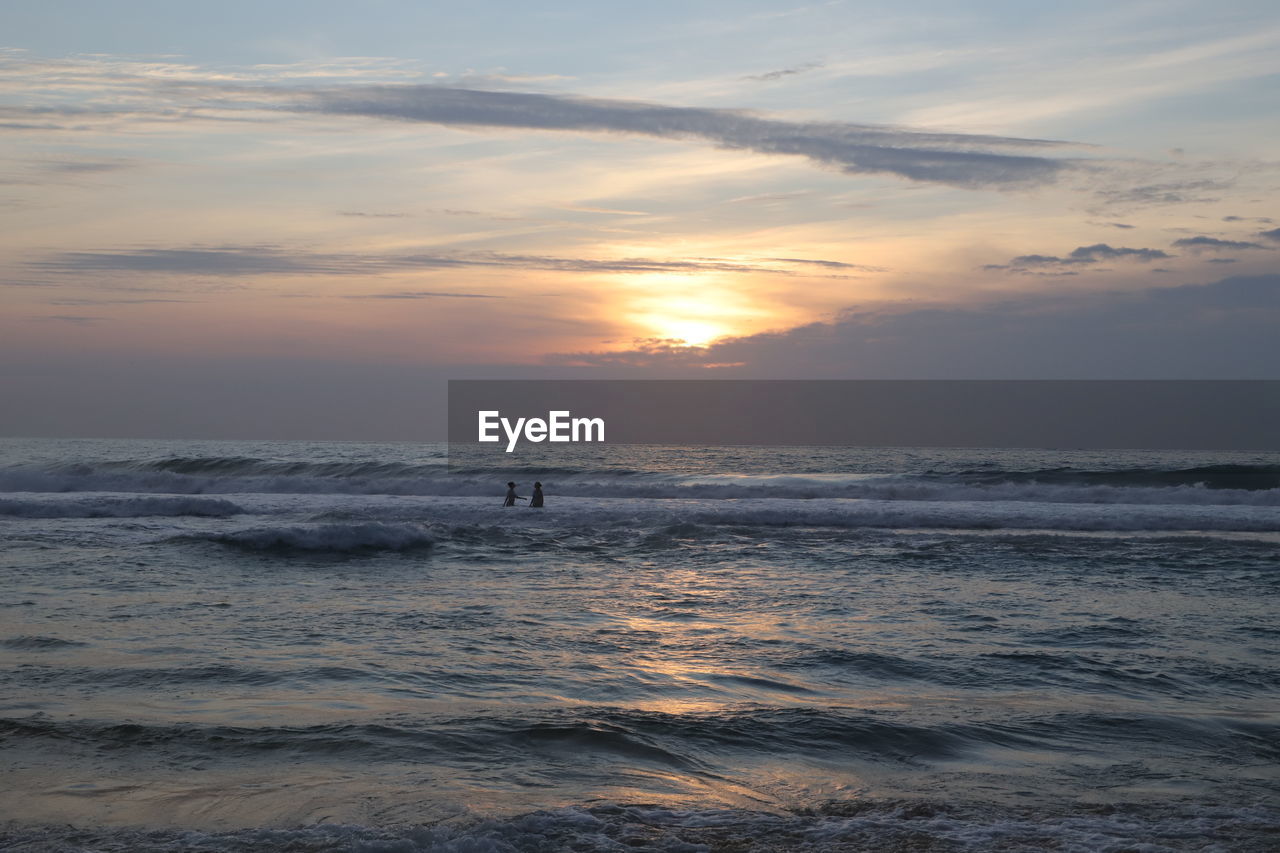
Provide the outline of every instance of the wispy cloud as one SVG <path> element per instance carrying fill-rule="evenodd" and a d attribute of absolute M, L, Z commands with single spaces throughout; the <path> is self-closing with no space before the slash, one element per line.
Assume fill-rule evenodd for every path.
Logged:
<path fill-rule="evenodd" d="M 645 211 L 641 211 L 601 207 L 586 205 L 571 205 L 561 208 L 568 211 L 594 213 L 617 216 L 645 216 L 650 215 Z"/>
<path fill-rule="evenodd" d="M 290 253 L 276 247 L 262 246 L 228 246 L 209 248 L 149 249 L 96 252 L 64 252 L 30 264 L 32 268 L 51 273 L 93 273 L 116 272 L 147 273 L 178 273 L 221 276 L 244 276 L 274 274 L 355 274 L 368 271 L 371 266 L 349 255 Z"/>
<path fill-rule="evenodd" d="M 882 268 L 859 265 L 836 261 L 819 259 L 789 258 L 767 258 L 763 260 L 775 262 L 795 264 L 814 265 L 836 269 L 854 269 L 866 271 L 882 271 Z"/>
<path fill-rule="evenodd" d="M 331 275 L 374 275 L 399 271 L 462 268 L 504 268 L 582 273 L 765 273 L 777 275 L 796 275 L 795 265 L 817 266 L 826 269 L 877 271 L 877 268 L 821 259 L 773 258 L 754 263 L 715 258 L 659 259 L 640 257 L 614 258 L 583 258 L 491 253 L 456 254 L 408 253 L 382 255 L 293 251 L 277 246 L 222 246 L 59 253 L 31 263 L 30 267 L 45 273 L 68 274 L 96 274 L 116 272 L 199 275 L 227 277 L 312 274 Z"/>
<path fill-rule="evenodd" d="M 1116 187 L 1098 190 L 1097 195 L 1108 204 L 1131 206 L 1161 206 L 1182 204 L 1215 202 L 1220 198 L 1215 194 L 1229 189 L 1230 185 L 1225 181 L 1209 179 L 1192 180 Z"/>
<path fill-rule="evenodd" d="M 50 300 L 46 304 L 57 306 L 115 305 L 124 305 L 166 303 L 190 303 L 197 300 L 172 298 L 76 298 L 74 299 L 60 299 Z"/>
<path fill-rule="evenodd" d="M 480 299 L 501 299 L 507 297 L 499 295 L 475 293 L 424 291 L 402 291 L 396 292 L 346 295 L 347 299 L 371 299 L 410 300 L 444 298 Z"/>
<path fill-rule="evenodd" d="M 1280 71 L 1280 28 L 1270 24 L 1242 34 L 1215 39 L 1208 35 L 1173 44 L 1144 39 L 1140 29 L 1155 22 L 1130 19 L 1131 33 L 1119 21 L 1128 16 L 1117 7 L 1108 18 L 1108 28 L 1117 30 L 1113 50 L 1101 33 L 1092 33 L 1086 42 L 1079 31 L 1068 28 L 1055 39 L 1051 35 L 1019 45 L 1000 45 L 1002 61 L 978 65 L 968 88 L 943 101 L 934 101 L 907 114 L 908 121 L 933 126 L 1007 127 L 1119 109 L 1130 104 L 1149 105 L 1160 100 L 1266 78 Z M 1160 17 L 1169 19 L 1178 15 L 1166 10 Z M 1130 11 L 1136 12 L 1144 5 L 1136 3 Z M 1072 61 L 1053 61 L 1068 55 Z"/>
<path fill-rule="evenodd" d="M 1254 249 L 1262 249 L 1267 248 L 1257 243 L 1227 240 L 1203 236 L 1197 236 L 1188 238 L 1182 238 L 1174 241 L 1172 245 L 1177 248 L 1185 249 L 1194 253 L 1209 251 Z"/>
<path fill-rule="evenodd" d="M 788 202 L 811 195 L 811 191 L 805 190 L 765 193 L 734 197 L 726 200 L 724 204 L 759 204 L 774 205 L 780 202 Z"/>
<path fill-rule="evenodd" d="M 82 315 L 70 315 L 60 314 L 58 315 L 42 315 L 32 318 L 41 321 L 65 323 L 76 325 L 86 325 L 102 321 L 102 317 Z"/>
<path fill-rule="evenodd" d="M 824 62 L 810 62 L 795 66 L 776 70 L 756 75 L 746 75 L 741 79 L 764 82 L 769 82 L 800 74 L 824 67 Z"/>
<path fill-rule="evenodd" d="M 340 115 L 444 125 L 641 136 L 705 142 L 721 148 L 797 157 L 850 174 L 876 174 L 967 188 L 1014 188 L 1053 182 L 1072 162 L 1057 154 L 1070 143 L 994 135 L 929 132 L 901 127 L 851 123 L 783 120 L 742 111 L 454 85 L 389 82 L 426 77 L 426 71 L 409 64 L 362 59 L 213 70 L 167 58 L 85 57 L 49 61 L 0 51 L 0 94 L 17 94 L 9 106 L 0 106 L 0 123 L 13 129 L 80 130 L 131 122 L 175 124 L 212 121 L 270 123 L 301 115 Z M 821 67 L 813 64 L 768 72 L 779 77 Z"/>
<path fill-rule="evenodd" d="M 338 211 L 338 215 L 346 217 L 361 218 L 407 218 L 410 214 L 398 212 L 376 212 L 354 211 Z"/>
<path fill-rule="evenodd" d="M 50 172 L 61 173 L 84 174 L 106 173 L 131 168 L 133 164 L 120 161 L 63 161 L 45 164 L 45 169 Z"/>
<path fill-rule="evenodd" d="M 673 139 L 701 139 L 726 148 L 800 157 L 852 174 L 891 174 L 912 180 L 966 187 L 1006 188 L 1051 182 L 1069 163 L 1065 160 L 1008 151 L 1056 149 L 1068 144 L 1058 141 L 949 133 L 935 133 L 875 125 L 788 122 L 737 111 L 670 106 L 643 102 L 417 85 L 332 88 L 296 94 L 293 108 L 300 111 L 448 125 L 498 127 L 594 133 L 622 133 Z"/>

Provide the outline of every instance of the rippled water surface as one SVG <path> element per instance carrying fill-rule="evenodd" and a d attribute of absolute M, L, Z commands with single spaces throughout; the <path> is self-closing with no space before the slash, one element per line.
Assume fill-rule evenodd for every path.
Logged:
<path fill-rule="evenodd" d="M 1280 731 L 1280 628 L 1275 615 L 1280 562 L 1280 454 L 1106 453 L 924 449 L 620 448 L 610 457 L 585 452 L 539 470 L 446 469 L 442 447 L 422 445 L 0 440 L 0 813 L 12 820 L 0 838 L 17 849 L 368 850 L 1135 849 L 1275 849 Z M 506 479 L 545 483 L 546 509 L 500 508 Z"/>

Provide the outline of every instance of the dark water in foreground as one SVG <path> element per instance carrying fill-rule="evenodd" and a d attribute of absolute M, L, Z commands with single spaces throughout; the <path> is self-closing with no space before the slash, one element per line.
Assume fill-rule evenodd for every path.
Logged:
<path fill-rule="evenodd" d="M 1280 454 L 1064 453 L 1047 451 L 631 448 L 615 458 L 557 456 L 556 470 L 446 473 L 440 447 L 424 445 L 1 441 L 0 453 L 0 784 L 0 849 L 37 850 L 1275 850 L 1280 843 L 1280 622 Z M 538 477 L 546 485 L 546 509 L 500 509 L 504 481 Z"/>

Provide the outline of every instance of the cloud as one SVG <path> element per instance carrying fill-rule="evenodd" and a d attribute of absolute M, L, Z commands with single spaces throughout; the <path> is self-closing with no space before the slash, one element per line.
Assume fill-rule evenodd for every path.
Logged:
<path fill-rule="evenodd" d="M 223 276 L 243 276 L 273 274 L 355 274 L 368 271 L 368 267 L 355 262 L 352 256 L 332 254 L 291 254 L 271 246 L 228 246 L 209 248 L 155 249 L 108 252 L 65 252 L 31 264 L 33 268 L 56 273 L 92 273 L 115 272 L 150 273 L 178 273 Z"/>
<path fill-rule="evenodd" d="M 1257 236 L 1270 240 L 1280 242 L 1280 228 L 1259 232 Z"/>
<path fill-rule="evenodd" d="M 105 162 L 93 161 L 70 161 L 66 162 L 58 162 L 45 164 L 45 170 L 52 172 L 86 174 L 103 173 L 132 168 L 133 164 L 116 161 Z"/>
<path fill-rule="evenodd" d="M 1142 261 L 1167 258 L 1171 256 L 1161 250 L 1142 248 L 1113 247 L 1101 243 L 1085 247 L 1079 247 L 1072 251 L 1070 259 L 1088 262 L 1094 262 L 1099 259 L 1114 259 L 1126 257 Z"/>
<path fill-rule="evenodd" d="M 772 71 L 757 75 L 747 75 L 741 79 L 765 82 L 771 82 L 788 76 L 792 76 L 824 67 L 824 63 L 820 62 L 811 62 L 800 65 Z"/>
<path fill-rule="evenodd" d="M 348 295 L 344 298 L 351 299 L 421 299 L 444 298 L 486 299 L 502 299 L 507 297 L 498 295 L 474 293 L 423 291 L 403 291 L 399 292 Z"/>
<path fill-rule="evenodd" d="M 408 65 L 369 60 L 210 68 L 173 61 L 149 61 L 126 57 L 82 56 L 59 61 L 0 55 L 0 87 L 24 95 L 18 105 L 0 106 L 0 128 L 81 131 L 96 127 L 119 128 L 131 123 L 278 122 L 288 116 L 323 114 L 473 127 L 633 135 L 708 143 L 722 148 L 807 158 L 811 163 L 853 174 L 877 174 L 967 188 L 1009 189 L 1053 182 L 1073 164 L 1056 153 L 1072 143 L 991 135 L 929 132 L 891 126 L 772 118 L 741 110 L 715 109 L 506 89 L 513 78 L 490 78 L 498 86 L 407 83 L 417 73 Z M 759 76 L 771 80 L 820 67 L 814 64 L 785 68 Z"/>
<path fill-rule="evenodd" d="M 45 321 L 66 323 L 76 325 L 87 325 L 101 321 L 103 318 L 95 316 L 77 315 L 44 315 L 33 318 L 35 319 Z"/>
<path fill-rule="evenodd" d="M 397 212 L 375 212 L 353 211 L 338 211 L 338 215 L 346 217 L 373 218 L 407 218 L 409 214 Z"/>
<path fill-rule="evenodd" d="M 1205 194 L 1230 189 L 1230 184 L 1224 181 L 1203 179 L 1199 180 L 1142 185 L 1115 189 L 1098 190 L 1097 195 L 1109 204 L 1141 206 L 1157 206 L 1194 203 L 1205 203 L 1219 201 L 1218 197 Z"/>
<path fill-rule="evenodd" d="M 506 268 L 581 273 L 688 273 L 709 272 L 793 275 L 804 274 L 772 263 L 815 265 L 825 269 L 836 268 L 876 271 L 880 269 L 837 261 L 802 259 L 767 259 L 756 264 L 716 258 L 668 260 L 639 257 L 608 259 L 481 253 L 451 255 L 420 253 L 381 255 L 289 251 L 276 245 L 122 250 L 99 252 L 62 252 L 30 264 L 31 268 L 47 273 L 70 274 L 96 274 L 116 272 L 197 275 L 231 277 L 274 275 L 374 275 L 399 271 L 462 268 Z"/>
<path fill-rule="evenodd" d="M 794 191 L 766 193 L 735 197 L 727 200 L 725 204 L 748 204 L 753 203 L 776 204 L 777 202 L 788 201 L 812 194 L 807 190 Z"/>
<path fill-rule="evenodd" d="M 783 331 L 722 340 L 702 348 L 682 346 L 677 342 L 645 342 L 624 352 L 560 354 L 548 360 L 554 364 L 663 367 L 707 370 L 709 365 L 742 365 L 735 374 L 763 378 L 862 378 L 895 379 L 944 378 L 1207 379 L 1280 378 L 1280 337 L 1273 333 L 1280 320 L 1280 275 L 1228 278 L 1206 284 L 1099 293 L 1033 294 L 980 305 L 900 306 L 885 310 L 850 313 L 831 323 L 814 323 Z"/>
<path fill-rule="evenodd" d="M 479 73 L 472 70 L 457 74 L 442 72 L 435 73 L 431 76 L 443 82 L 447 80 L 455 84 L 470 88 L 496 85 L 501 86 L 528 87 L 534 84 L 556 83 L 575 80 L 574 76 L 549 73 L 536 74 L 526 73 L 512 73 L 500 68 L 486 73 Z"/>
<path fill-rule="evenodd" d="M 1019 268 L 1031 266 L 1057 265 L 1088 262 L 1066 259 L 1056 256 L 1051 256 L 1036 254 L 1013 257 L 1007 267 L 1011 268 Z M 985 268 L 1003 268 L 998 265 L 990 265 Z"/>
<path fill-rule="evenodd" d="M 971 188 L 1008 188 L 1052 182 L 1068 164 L 1065 160 L 1007 151 L 1055 149 L 1068 144 L 1056 141 L 953 133 L 936 133 L 873 125 L 782 121 L 739 111 L 671 106 L 645 102 L 419 85 L 388 85 L 321 89 L 293 94 L 293 110 L 447 125 L 643 135 L 662 138 L 707 141 L 725 148 L 796 156 L 852 174 L 891 174 L 911 180 Z"/>
<path fill-rule="evenodd" d="M 1259 249 L 1267 248 L 1257 243 L 1225 240 L 1204 236 L 1196 236 L 1188 238 L 1182 238 L 1174 241 L 1173 246 L 1194 252 L 1226 250 Z"/>
<path fill-rule="evenodd" d="M 0 129 L 16 131 L 37 131 L 60 130 L 69 129 L 62 125 L 49 122 L 38 123 L 19 121 L 0 121 Z"/>
<path fill-rule="evenodd" d="M 789 258 L 766 258 L 762 260 L 773 262 L 796 264 L 815 265 L 835 269 L 846 269 L 866 271 L 883 271 L 883 268 L 861 265 L 829 260 L 817 259 Z"/>
<path fill-rule="evenodd" d="M 75 185 L 82 179 L 114 172 L 136 168 L 137 164 L 124 161 L 62 161 L 28 160 L 24 164 L 27 168 L 0 177 L 0 186 L 43 186 L 51 184 Z"/>
<path fill-rule="evenodd" d="M 184 303 L 191 303 L 197 300 L 173 298 L 128 298 L 124 299 L 102 298 L 78 298 L 74 299 L 64 299 L 50 300 L 46 304 L 57 306 L 115 305 L 126 304 Z"/>
<path fill-rule="evenodd" d="M 569 211 L 595 213 L 620 216 L 646 216 L 651 215 L 646 211 L 642 211 L 602 207 L 586 205 L 565 205 L 561 209 Z"/>
<path fill-rule="evenodd" d="M 548 364 L 603 367 L 664 367 L 677 366 L 707 368 L 723 365 L 707 359 L 708 347 L 692 346 L 681 340 L 661 338 L 645 338 L 632 341 L 632 348 L 626 351 L 554 354 L 546 358 Z M 732 366 L 742 366 L 740 362 Z"/>
<path fill-rule="evenodd" d="M 1031 267 L 1087 265 L 1096 263 L 1100 260 L 1131 259 L 1146 262 L 1171 257 L 1162 250 L 1145 248 L 1113 247 L 1104 243 L 1078 247 L 1065 257 L 1032 254 L 1015 257 L 1009 261 L 1008 265 L 986 265 L 984 269 L 1008 269 L 1021 270 Z"/>

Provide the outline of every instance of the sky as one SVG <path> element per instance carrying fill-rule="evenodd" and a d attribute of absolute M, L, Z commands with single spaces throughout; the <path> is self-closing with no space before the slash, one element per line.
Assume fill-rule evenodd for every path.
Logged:
<path fill-rule="evenodd" d="M 1273 2 L 662 2 L 640 4 L 359 2 L 45 2 L 0 8 L 0 435 L 429 440 L 442 437 L 445 380 L 456 378 L 1280 379 L 1280 11 Z"/>

